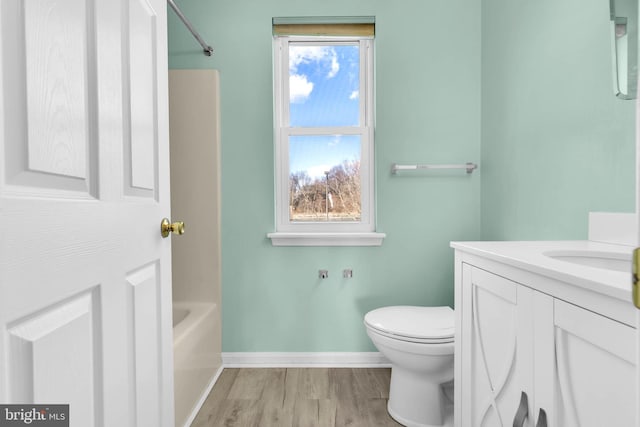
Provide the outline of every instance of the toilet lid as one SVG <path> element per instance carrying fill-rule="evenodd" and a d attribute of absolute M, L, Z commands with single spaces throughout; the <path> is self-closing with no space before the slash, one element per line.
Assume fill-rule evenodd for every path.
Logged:
<path fill-rule="evenodd" d="M 455 329 L 454 311 L 449 307 L 392 306 L 375 309 L 365 315 L 365 323 L 369 326 L 386 334 L 411 339 L 435 342 L 449 342 L 453 340 Z"/>

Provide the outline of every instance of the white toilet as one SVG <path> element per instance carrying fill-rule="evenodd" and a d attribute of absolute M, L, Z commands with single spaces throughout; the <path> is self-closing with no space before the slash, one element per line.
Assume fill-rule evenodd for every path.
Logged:
<path fill-rule="evenodd" d="M 376 348 L 391 362 L 392 368 L 389 398 L 387 408 L 390 415 L 398 422 L 408 427 L 433 427 L 449 425 L 451 416 L 444 411 L 448 401 L 444 394 L 442 385 L 451 382 L 454 376 L 454 334 L 455 326 L 454 311 L 448 307 L 391 306 L 372 310 L 365 315 L 364 321 L 368 334 Z"/>

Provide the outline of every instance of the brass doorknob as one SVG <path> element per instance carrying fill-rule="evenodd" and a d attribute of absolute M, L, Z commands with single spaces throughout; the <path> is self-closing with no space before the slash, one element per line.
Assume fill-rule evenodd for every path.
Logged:
<path fill-rule="evenodd" d="M 167 238 L 172 231 L 175 234 L 182 235 L 185 231 L 185 227 L 184 222 L 179 221 L 171 223 L 168 218 L 164 218 L 161 223 L 161 234 L 163 238 Z"/>

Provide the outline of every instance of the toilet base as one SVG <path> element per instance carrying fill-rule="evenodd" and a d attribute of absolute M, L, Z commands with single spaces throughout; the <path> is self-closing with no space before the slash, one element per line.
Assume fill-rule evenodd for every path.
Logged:
<path fill-rule="evenodd" d="M 387 410 L 390 416 L 396 421 L 406 427 L 454 427 L 453 418 L 453 406 L 448 404 L 445 408 L 443 424 L 439 425 L 427 424 L 423 424 L 417 423 L 413 421 L 405 419 L 398 414 L 394 413 L 393 409 L 387 406 Z"/>
<path fill-rule="evenodd" d="M 388 404 L 387 409 L 390 415 L 397 421 L 407 427 L 435 427 L 452 426 L 453 405 L 445 395 L 441 384 L 430 382 L 434 378 L 429 375 L 419 373 L 414 370 L 408 370 L 393 366 L 392 370 Z"/>

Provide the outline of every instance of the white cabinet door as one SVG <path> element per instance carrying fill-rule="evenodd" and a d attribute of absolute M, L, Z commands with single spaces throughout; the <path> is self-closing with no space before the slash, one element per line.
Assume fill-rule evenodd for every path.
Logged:
<path fill-rule="evenodd" d="M 1 0 L 0 9 L 0 266 L 0 403 L 70 404 L 70 425 L 74 427 L 110 426 L 173 426 L 170 240 L 160 238 L 159 225 L 163 216 L 169 216 L 167 103 L 166 8 L 165 0 Z"/>
<path fill-rule="evenodd" d="M 547 413 L 547 427 L 599 427 L 603 426 L 632 427 L 636 426 L 635 420 L 636 394 L 635 388 L 636 364 L 635 329 L 577 306 L 555 299 L 553 303 L 553 313 L 548 313 L 548 303 L 542 311 L 536 308 L 539 324 L 552 325 L 536 338 L 536 350 L 540 341 L 541 352 L 551 350 L 554 358 L 544 355 L 546 366 L 536 365 L 536 421 L 541 409 Z M 537 340 L 546 334 L 546 341 Z"/>
<path fill-rule="evenodd" d="M 457 425 L 468 427 L 511 427 L 523 393 L 529 396 L 528 411 L 532 411 L 533 382 L 531 336 L 532 332 L 532 290 L 485 271 L 465 264 L 462 275 L 462 331 L 459 337 L 462 348 L 462 371 L 460 376 L 456 378 L 456 389 L 461 388 L 461 401 L 460 421 L 456 418 Z M 533 426 L 529 417 L 525 422 L 524 426 Z"/>

